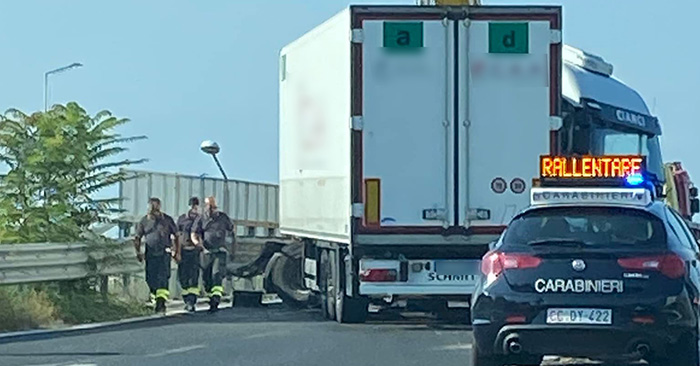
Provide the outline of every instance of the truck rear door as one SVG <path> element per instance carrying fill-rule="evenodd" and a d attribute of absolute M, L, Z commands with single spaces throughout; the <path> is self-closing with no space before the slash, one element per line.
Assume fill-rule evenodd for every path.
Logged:
<path fill-rule="evenodd" d="M 550 151 L 550 127 L 557 128 L 560 96 L 560 57 L 561 35 L 557 17 L 522 12 L 518 13 L 473 14 L 469 22 L 460 23 L 458 36 L 464 62 L 459 62 L 461 73 L 460 97 L 459 154 L 458 170 L 459 180 L 459 224 L 466 227 L 506 225 L 515 214 L 528 205 L 531 182 L 538 174 L 538 157 Z"/>
<path fill-rule="evenodd" d="M 438 14 L 387 14 L 378 19 L 363 20 L 362 73 L 363 188 L 365 195 L 365 226 L 370 227 L 417 227 L 451 225 L 448 216 L 453 207 L 449 189 L 452 183 L 452 168 L 449 164 L 452 146 L 453 105 L 451 99 L 454 88 L 454 66 L 450 61 L 454 45 L 451 39 L 453 28 Z M 432 217 L 423 217 L 424 212 Z"/>
<path fill-rule="evenodd" d="M 369 7 L 353 8 L 353 107 L 355 190 L 364 205 L 359 233 L 440 233 L 453 226 L 468 231 L 476 227 L 485 227 L 497 234 L 514 214 L 528 204 L 528 190 L 537 173 L 538 156 L 549 152 L 550 123 L 558 121 L 560 94 L 560 7 L 526 8 L 494 7 Z"/>

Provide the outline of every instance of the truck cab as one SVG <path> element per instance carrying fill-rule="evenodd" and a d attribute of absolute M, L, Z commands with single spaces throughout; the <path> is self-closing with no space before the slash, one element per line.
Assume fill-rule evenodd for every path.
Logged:
<path fill-rule="evenodd" d="M 697 191 L 679 162 L 664 163 L 660 145 L 661 127 L 658 119 L 652 115 L 643 99 L 636 91 L 613 76 L 613 65 L 605 61 L 602 57 L 594 55 L 568 45 L 563 45 L 562 56 L 562 127 L 552 135 L 551 146 L 552 153 L 566 156 L 641 155 L 646 157 L 646 171 L 650 179 L 658 189 L 659 196 L 670 206 L 678 211 L 700 239 L 700 227 L 692 222 L 692 216 L 700 210 Z"/>
<path fill-rule="evenodd" d="M 563 97 L 562 108 L 563 124 L 556 134 L 554 152 L 564 155 L 645 155 L 647 162 L 646 170 L 663 184 L 665 180 L 664 168 L 659 140 L 661 131 L 658 119 L 652 115 L 643 99 L 635 90 L 613 77 L 613 66 L 601 58 L 565 44 L 563 51 L 562 93 Z"/>

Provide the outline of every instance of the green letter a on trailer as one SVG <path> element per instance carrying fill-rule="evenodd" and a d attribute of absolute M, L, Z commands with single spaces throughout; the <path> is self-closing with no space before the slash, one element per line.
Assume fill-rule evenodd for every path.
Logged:
<path fill-rule="evenodd" d="M 408 50 L 420 50 L 423 46 L 423 22 L 384 22 L 383 27 L 383 47 L 393 51 Z"/>

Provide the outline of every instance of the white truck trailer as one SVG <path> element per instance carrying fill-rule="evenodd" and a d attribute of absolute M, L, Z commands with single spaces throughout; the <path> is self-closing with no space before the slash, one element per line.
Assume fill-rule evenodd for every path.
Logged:
<path fill-rule="evenodd" d="M 282 49 L 280 59 L 280 231 L 303 241 L 303 286 L 319 293 L 325 317 L 342 322 L 364 322 L 370 301 L 425 299 L 443 304 L 452 299 L 467 301 L 479 275 L 479 260 L 490 242 L 498 237 L 511 217 L 528 204 L 530 182 L 538 173 L 536 164 L 523 164 L 523 155 L 530 160 L 550 152 L 551 135 L 562 125 L 561 112 L 561 7 L 482 7 L 351 6 Z"/>

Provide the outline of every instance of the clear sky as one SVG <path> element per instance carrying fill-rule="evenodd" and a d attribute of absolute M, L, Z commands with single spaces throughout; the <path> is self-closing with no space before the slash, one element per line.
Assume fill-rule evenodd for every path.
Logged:
<path fill-rule="evenodd" d="M 257 181 L 277 182 L 277 136 L 278 52 L 280 48 L 349 4 L 346 0 L 210 0 L 206 1 L 164 0 L 44 0 L 1 0 L 0 8 L 0 110 L 15 107 L 28 112 L 43 108 L 43 72 L 74 62 L 82 62 L 86 67 L 51 77 L 50 102 L 77 101 L 92 113 L 105 108 L 133 121 L 122 133 L 129 135 L 148 135 L 150 140 L 133 145 L 129 157 L 151 159 L 140 169 L 219 176 L 214 163 L 197 148 L 203 139 L 215 139 L 222 147 L 221 159 L 229 177 Z M 700 184 L 700 162 L 693 156 L 698 150 L 700 103 L 699 37 L 696 23 L 700 0 L 613 0 L 517 1 L 483 0 L 484 4 L 564 4 L 564 42 L 603 56 L 615 66 L 615 75 L 638 90 L 663 123 L 665 160 L 682 160 Z M 381 3 L 414 4 L 414 0 L 386 0 Z M 379 3 L 359 0 L 352 3 Z"/>

